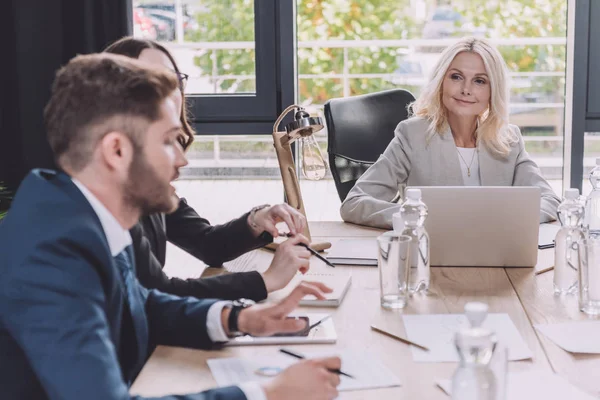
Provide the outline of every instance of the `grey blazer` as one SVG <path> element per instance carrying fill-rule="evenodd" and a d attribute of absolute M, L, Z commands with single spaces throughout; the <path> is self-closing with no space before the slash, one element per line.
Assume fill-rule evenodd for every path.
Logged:
<path fill-rule="evenodd" d="M 435 134 L 428 139 L 427 131 L 428 121 L 422 118 L 414 117 L 400 123 L 395 130 L 395 136 L 379 159 L 362 176 L 351 190 L 341 206 L 341 215 L 344 221 L 383 228 L 390 228 L 392 224 L 392 215 L 399 210 L 400 205 L 391 202 L 405 186 L 464 186 L 462 174 L 453 137 L 449 129 L 443 135 Z M 525 150 L 524 143 L 518 127 L 510 124 L 510 128 L 517 133 L 519 141 L 514 144 L 508 158 L 502 158 L 491 154 L 483 144 L 477 145 L 481 186 L 536 186 L 541 188 L 541 199 L 540 222 L 546 222 L 556 219 L 556 213 L 560 200 L 542 176 L 538 167 Z"/>

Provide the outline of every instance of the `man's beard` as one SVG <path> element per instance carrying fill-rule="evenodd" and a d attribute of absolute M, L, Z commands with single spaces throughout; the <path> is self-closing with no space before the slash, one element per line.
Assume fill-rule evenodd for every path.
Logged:
<path fill-rule="evenodd" d="M 131 207 L 140 210 L 141 215 L 145 215 L 162 212 L 167 213 L 174 211 L 177 205 L 171 192 L 171 187 L 169 182 L 162 182 L 155 170 L 147 161 L 142 149 L 135 149 L 132 162 L 129 169 L 128 181 L 124 188 L 125 199 L 127 204 Z"/>

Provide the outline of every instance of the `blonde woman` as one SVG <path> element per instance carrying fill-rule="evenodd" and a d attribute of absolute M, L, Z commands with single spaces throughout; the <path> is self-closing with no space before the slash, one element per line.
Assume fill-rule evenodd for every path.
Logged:
<path fill-rule="evenodd" d="M 443 52 L 433 72 L 430 82 L 424 89 L 420 97 L 412 105 L 413 116 L 397 125 L 394 138 L 374 165 L 369 168 L 349 193 L 341 207 L 341 216 L 345 221 L 389 229 L 392 225 L 392 215 L 399 210 L 399 205 L 391 202 L 398 192 L 399 187 L 408 186 L 536 186 L 541 188 L 541 199 L 540 222 L 547 222 L 555 219 L 558 205 L 560 201 L 527 153 L 519 128 L 509 123 L 509 93 L 506 65 L 498 50 L 484 40 L 476 38 L 464 38 Z"/>

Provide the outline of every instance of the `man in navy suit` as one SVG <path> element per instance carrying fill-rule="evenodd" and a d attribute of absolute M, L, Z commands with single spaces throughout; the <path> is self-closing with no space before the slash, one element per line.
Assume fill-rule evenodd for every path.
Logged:
<path fill-rule="evenodd" d="M 284 301 L 276 305 L 249 306 L 223 301 L 182 298 L 143 288 L 135 278 L 135 262 L 128 230 L 146 213 L 169 212 L 177 206 L 171 182 L 178 177 L 178 169 L 187 163 L 177 139 L 181 129 L 179 118 L 181 106 L 177 77 L 169 70 L 152 70 L 135 60 L 112 55 L 78 56 L 58 72 L 45 113 L 48 138 L 61 172 L 37 170 L 30 173 L 19 188 L 8 216 L 0 226 L 0 397 L 4 399 L 100 399 L 104 400 L 129 399 L 128 387 L 146 362 L 151 343 L 205 349 L 218 346 L 236 334 L 267 335 L 304 329 L 302 322 L 285 318 L 307 293 L 322 297 L 321 286 L 306 284 L 299 287 Z M 251 383 L 182 396 L 168 396 L 163 399 L 330 399 L 336 396 L 339 377 L 328 369 L 341 368 L 338 357 L 297 363 L 266 385 Z M 301 236 L 291 240 L 306 241 Z"/>

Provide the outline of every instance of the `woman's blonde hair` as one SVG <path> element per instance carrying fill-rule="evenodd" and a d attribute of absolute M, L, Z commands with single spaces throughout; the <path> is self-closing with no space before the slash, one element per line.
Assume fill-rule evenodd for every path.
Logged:
<path fill-rule="evenodd" d="M 429 134 L 442 133 L 448 129 L 447 113 L 442 101 L 442 86 L 446 73 L 455 57 L 462 52 L 469 52 L 477 54 L 482 58 L 488 76 L 491 89 L 491 93 L 489 107 L 478 117 L 478 127 L 476 133 L 476 141 L 480 140 L 491 152 L 501 156 L 507 156 L 510 151 L 511 144 L 518 140 L 518 139 L 508 126 L 509 116 L 509 91 L 507 67 L 504 60 L 498 50 L 485 40 L 472 37 L 466 37 L 445 49 L 433 70 L 429 83 L 424 88 L 419 98 L 409 106 L 413 116 L 425 118 L 430 121 Z"/>

